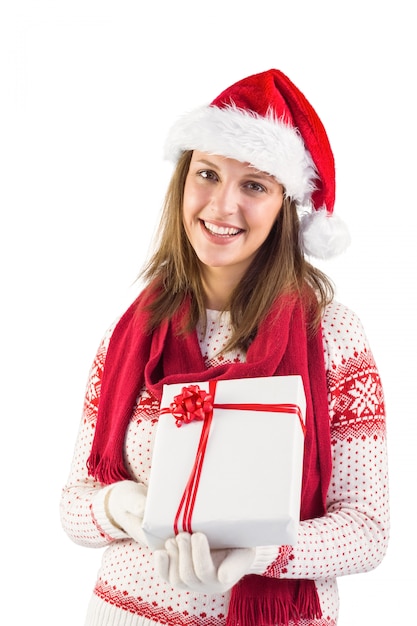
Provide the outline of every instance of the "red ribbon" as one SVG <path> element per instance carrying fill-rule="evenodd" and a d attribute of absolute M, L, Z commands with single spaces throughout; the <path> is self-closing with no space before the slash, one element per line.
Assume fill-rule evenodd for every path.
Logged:
<path fill-rule="evenodd" d="M 176 396 L 168 408 L 161 409 L 160 414 L 171 413 L 175 418 L 178 427 L 196 420 L 204 422 L 201 433 L 194 464 L 188 481 L 183 493 L 174 521 L 174 531 L 177 536 L 181 513 L 182 515 L 182 531 L 192 533 L 192 517 L 203 465 L 214 409 L 242 410 L 283 413 L 290 413 L 298 416 L 304 437 L 306 429 L 300 407 L 294 404 L 287 403 L 275 404 L 250 403 L 240 404 L 231 404 L 214 403 L 217 381 L 209 381 L 209 392 L 200 389 L 198 385 L 191 385 L 182 388 L 182 393 Z"/>

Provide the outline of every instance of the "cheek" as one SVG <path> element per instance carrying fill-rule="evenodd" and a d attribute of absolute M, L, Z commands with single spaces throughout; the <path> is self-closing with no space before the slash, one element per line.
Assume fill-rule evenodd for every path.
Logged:
<path fill-rule="evenodd" d="M 192 193 L 188 192 L 184 192 L 183 205 L 183 211 L 182 209 L 183 219 L 185 223 L 194 214 L 196 209 L 195 210 L 196 203 Z"/>
<path fill-rule="evenodd" d="M 184 213 L 190 214 L 190 215 L 197 212 L 206 206 L 210 202 L 211 193 L 207 186 L 200 185 L 191 181 L 186 182 L 184 189 L 183 208 Z"/>
<path fill-rule="evenodd" d="M 190 195 L 188 195 L 184 197 L 182 211 L 182 221 L 183 227 L 188 237 L 189 237 L 191 229 L 195 223 L 195 219 L 196 217 L 197 211 L 195 203 Z"/>
<path fill-rule="evenodd" d="M 256 217 L 253 217 L 254 226 L 256 222 L 257 231 L 261 232 L 267 236 L 276 223 L 280 210 L 276 208 L 276 204 L 270 206 L 267 205 L 261 208 L 261 210 L 256 212 Z"/>
<path fill-rule="evenodd" d="M 271 230 L 274 226 L 282 209 L 283 203 L 282 197 L 278 203 L 278 209 L 277 207 L 277 203 L 275 202 L 269 206 L 265 212 L 266 219 L 265 220 L 266 223 L 270 223 L 269 224 Z"/>

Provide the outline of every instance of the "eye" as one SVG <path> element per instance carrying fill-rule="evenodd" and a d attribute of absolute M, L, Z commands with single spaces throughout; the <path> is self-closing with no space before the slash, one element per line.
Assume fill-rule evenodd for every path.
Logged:
<path fill-rule="evenodd" d="M 257 182 L 251 181 L 250 181 L 245 184 L 245 187 L 251 191 L 258 192 L 265 192 L 266 190 L 266 188 L 261 184 Z"/>
<path fill-rule="evenodd" d="M 218 177 L 216 173 L 212 170 L 204 169 L 206 170 L 199 170 L 197 173 L 198 176 L 204 179 L 209 180 L 217 181 Z"/>

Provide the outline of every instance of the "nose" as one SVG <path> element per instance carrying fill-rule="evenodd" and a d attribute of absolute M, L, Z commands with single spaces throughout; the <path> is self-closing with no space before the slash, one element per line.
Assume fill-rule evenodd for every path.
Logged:
<path fill-rule="evenodd" d="M 233 183 L 224 183 L 216 186 L 213 191 L 210 203 L 210 207 L 213 214 L 219 218 L 235 214 L 239 209 L 239 191 Z"/>

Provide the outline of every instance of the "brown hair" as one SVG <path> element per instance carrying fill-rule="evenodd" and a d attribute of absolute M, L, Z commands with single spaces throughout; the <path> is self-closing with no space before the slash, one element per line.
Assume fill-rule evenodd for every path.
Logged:
<path fill-rule="evenodd" d="M 235 347 L 246 351 L 260 323 L 277 297 L 282 294 L 294 292 L 304 297 L 306 285 L 311 286 L 317 295 L 313 302 L 308 298 L 312 332 L 318 327 L 324 306 L 333 298 L 333 284 L 326 275 L 306 261 L 299 243 L 299 220 L 295 206 L 290 198 L 284 198 L 283 206 L 273 227 L 245 274 L 231 295 L 227 308 L 230 312 L 234 332 L 224 351 Z M 191 296 L 191 314 L 184 332 L 193 329 L 199 318 L 205 319 L 206 309 L 200 269 L 200 262 L 185 233 L 182 212 L 184 187 L 193 151 L 185 151 L 179 160 L 167 190 L 155 251 L 142 272 L 142 276 L 155 287 L 156 296 L 151 305 L 150 326 L 154 328 L 174 314 L 187 296 Z"/>

